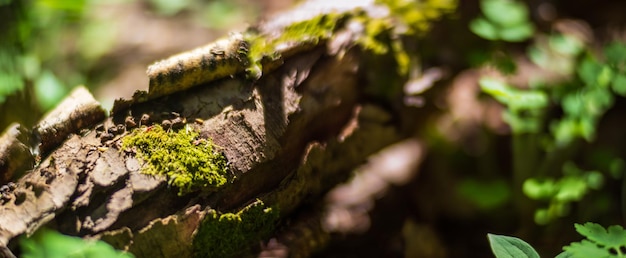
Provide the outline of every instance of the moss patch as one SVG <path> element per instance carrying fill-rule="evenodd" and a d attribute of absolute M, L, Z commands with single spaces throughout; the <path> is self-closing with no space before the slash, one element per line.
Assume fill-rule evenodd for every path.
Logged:
<path fill-rule="evenodd" d="M 231 257 L 240 255 L 250 251 L 249 247 L 253 244 L 269 236 L 274 230 L 277 221 L 279 217 L 279 213 L 276 208 L 266 207 L 262 201 L 258 200 L 235 213 L 218 214 L 218 212 L 211 210 L 204 218 L 199 227 L 193 242 L 195 257 Z"/>
<path fill-rule="evenodd" d="M 277 51 L 281 46 L 296 45 L 296 48 L 307 48 L 311 46 L 316 46 L 320 41 L 328 39 L 334 32 L 339 21 L 347 15 L 330 13 L 317 16 L 311 19 L 295 23 L 286 27 L 282 33 L 277 37 L 269 40 L 266 36 L 251 32 L 246 33 L 245 38 L 250 44 L 248 55 L 250 67 L 247 70 L 249 76 L 253 78 L 259 78 L 263 72 L 269 71 L 273 67 L 263 67 L 281 58 L 281 55 Z"/>
<path fill-rule="evenodd" d="M 391 17 L 392 18 L 403 25 L 397 27 L 404 27 L 400 33 L 413 35 L 425 33 L 430 28 L 430 23 L 455 10 L 457 5 L 457 0 L 427 0 L 417 1 L 395 0 L 376 0 L 376 3 L 385 5 L 389 8 Z"/>
<path fill-rule="evenodd" d="M 228 170 L 225 156 L 215 150 L 215 146 L 210 139 L 202 139 L 198 137 L 198 133 L 187 128 L 176 131 L 165 131 L 159 124 L 149 127 L 145 127 L 134 130 L 131 134 L 123 138 L 122 147 L 126 149 L 134 149 L 138 157 L 146 163 L 142 169 L 142 173 L 153 175 L 166 175 L 169 184 L 178 188 L 178 194 L 182 195 L 199 190 L 215 190 L 226 183 Z"/>

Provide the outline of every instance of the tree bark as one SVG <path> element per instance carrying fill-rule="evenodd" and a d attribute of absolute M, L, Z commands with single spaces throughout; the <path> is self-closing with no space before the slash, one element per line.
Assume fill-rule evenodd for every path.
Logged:
<path fill-rule="evenodd" d="M 215 44 L 205 48 L 194 63 L 181 65 L 181 56 L 160 63 L 166 66 L 152 69 L 153 79 L 169 81 L 165 91 L 151 88 L 151 92 L 135 94 L 134 99 L 117 101 L 110 118 L 101 117 L 101 107 L 77 102 L 56 109 L 38 125 L 38 133 L 42 136 L 40 162 L 28 173 L 15 181 L 15 186 L 3 192 L 0 208 L 0 245 L 7 256 L 16 249 L 17 236 L 31 234 L 44 225 L 55 228 L 65 234 L 104 240 L 119 249 L 128 251 L 139 257 L 188 257 L 194 255 L 193 242 L 202 221 L 213 213 L 236 212 L 259 200 L 269 207 L 278 207 L 279 215 L 277 230 L 260 240 L 275 239 L 260 247 L 253 241 L 248 251 L 297 256 L 307 256 L 324 247 L 330 233 L 319 219 L 324 217 L 324 194 L 337 185 L 349 179 L 352 171 L 378 151 L 409 136 L 402 129 L 402 122 L 394 115 L 401 106 L 402 91 L 393 91 L 388 97 L 372 93 L 371 88 L 380 90 L 378 81 L 374 81 L 381 60 L 395 60 L 393 51 L 378 55 L 364 48 L 357 42 L 364 37 L 364 27 L 355 26 L 356 20 L 349 20 L 365 9 L 368 17 L 379 15 L 379 9 L 387 7 L 368 2 L 331 8 L 328 2 L 314 1 L 257 27 L 257 32 L 268 40 L 280 37 L 288 26 L 322 15 L 338 13 L 345 16 L 330 35 L 322 36 L 313 41 L 290 42 L 276 47 L 277 58 L 262 61 L 262 77 L 246 77 L 241 66 L 249 65 L 239 53 L 229 56 L 228 49 Z M 178 196 L 164 177 L 141 174 L 142 161 L 122 149 L 120 144 L 136 124 L 158 124 L 175 113 L 184 117 L 190 130 L 197 130 L 202 138 L 212 139 L 228 159 L 232 182 L 214 192 L 200 192 Z M 202 62 L 209 57 L 222 59 L 218 66 L 233 66 L 225 73 L 205 75 Z M 407 76 L 397 73 L 384 75 L 391 89 L 402 88 Z M 236 53 L 250 47 L 237 41 Z M 114 134 L 109 132 L 112 127 L 121 128 Z M 187 84 L 177 89 L 176 82 Z M 296 212 L 303 209 L 311 212 Z"/>

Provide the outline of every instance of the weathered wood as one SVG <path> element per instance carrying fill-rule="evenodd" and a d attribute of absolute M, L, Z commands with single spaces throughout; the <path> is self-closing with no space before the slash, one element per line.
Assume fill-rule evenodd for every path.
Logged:
<path fill-rule="evenodd" d="M 247 65 L 239 54 L 249 46 L 236 36 L 237 43 L 228 56 L 237 59 L 227 74 L 206 74 L 201 58 L 183 65 L 185 53 L 161 62 L 162 67 L 148 69 L 155 84 L 166 82 L 166 90 L 138 94 L 131 100 L 117 100 L 111 118 L 101 119 L 98 108 L 88 108 L 98 112 L 92 113 L 76 106 L 60 114 L 82 114 L 94 119 L 83 122 L 87 118 L 74 119 L 75 115 L 51 115 L 64 121 L 62 129 L 52 126 L 40 126 L 43 153 L 52 152 L 30 173 L 16 181 L 16 188 L 6 194 L 11 197 L 0 205 L 0 247 L 14 247 L 16 237 L 30 233 L 44 225 L 54 227 L 63 233 L 105 240 L 117 248 L 132 252 L 139 257 L 169 257 L 198 255 L 192 242 L 206 217 L 217 213 L 236 212 L 250 204 L 261 201 L 267 206 L 278 210 L 280 221 L 287 222 L 292 213 L 351 176 L 351 172 L 375 152 L 406 137 L 392 111 L 405 79 L 402 74 L 383 75 L 393 79 L 372 81 L 373 68 L 386 64 L 398 54 L 391 51 L 383 53 L 369 50 L 360 43 L 367 35 L 361 20 L 371 15 L 384 18 L 384 7 L 368 1 L 334 7 L 332 1 L 322 1 L 317 5 L 306 4 L 299 9 L 257 27 L 258 36 L 270 41 L 278 39 L 290 25 L 321 15 L 332 15 L 341 19 L 321 36 L 293 39 L 276 45 L 272 53 L 261 55 L 255 62 L 262 66 L 260 73 L 244 74 L 241 68 Z M 201 191 L 179 196 L 164 176 L 151 176 L 140 173 L 145 162 L 133 154 L 133 149 L 122 149 L 122 141 L 133 130 L 149 130 L 153 124 L 171 125 L 173 113 L 188 124 L 182 130 L 198 130 L 201 138 L 211 139 L 229 161 L 229 183 L 216 191 Z M 204 55 L 221 56 L 224 42 L 202 49 Z M 372 88 L 376 91 L 385 90 L 389 96 L 372 96 Z M 321 247 L 323 241 L 301 253 L 308 254 Z M 261 251 L 254 240 L 246 250 Z M 162 78 L 170 73 L 174 69 L 175 77 Z M 302 10 L 307 10 L 307 16 L 297 16 Z M 77 132 L 87 124 L 89 129 L 81 133 Z M 382 57 L 386 62 L 371 65 Z M 317 235 L 311 234 L 302 238 L 306 240 Z M 294 242 L 294 249 L 302 244 Z"/>
<path fill-rule="evenodd" d="M 71 133 L 76 133 L 81 129 L 93 126 L 97 122 L 102 121 L 105 117 L 105 113 L 101 106 L 93 97 L 85 87 L 81 86 L 76 88 L 56 107 L 45 115 L 43 119 L 36 125 L 34 130 L 37 136 L 41 141 L 39 146 L 39 150 L 43 155 L 47 154 L 65 140 Z"/>
<path fill-rule="evenodd" d="M 34 163 L 34 158 L 27 144 L 28 140 L 27 134 L 19 124 L 14 123 L 10 125 L 0 137 L 0 184 L 6 184 L 14 178 L 18 178 L 27 170 L 33 167 Z M 3 192 L 0 188 L 0 194 Z"/>

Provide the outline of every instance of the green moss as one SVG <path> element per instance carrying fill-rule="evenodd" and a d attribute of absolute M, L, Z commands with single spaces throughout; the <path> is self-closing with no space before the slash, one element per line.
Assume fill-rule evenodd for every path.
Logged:
<path fill-rule="evenodd" d="M 146 174 L 167 176 L 169 184 L 178 188 L 178 194 L 182 195 L 199 190 L 214 190 L 227 183 L 227 161 L 223 154 L 216 152 L 215 147 L 211 140 L 202 139 L 198 137 L 198 133 L 188 128 L 175 131 L 166 131 L 159 125 L 136 129 L 129 135 L 122 139 L 122 148 L 136 150 L 137 156 L 146 163 L 141 172 Z"/>
<path fill-rule="evenodd" d="M 201 223 L 193 240 L 194 252 L 194 257 L 231 257 L 241 255 L 248 251 L 250 246 L 267 237 L 273 232 L 277 221 L 279 217 L 279 211 L 275 208 L 268 208 L 262 201 L 258 200 L 235 213 L 230 213 L 220 214 L 213 210 L 207 214 Z"/>
<path fill-rule="evenodd" d="M 420 34 L 425 32 L 430 28 L 430 23 L 444 15 L 456 9 L 457 4 L 457 0 L 425 0 L 417 1 L 395 0 L 376 0 L 376 3 L 386 5 L 389 9 L 391 18 L 402 23 L 405 27 L 402 33 L 407 34 Z"/>
<path fill-rule="evenodd" d="M 396 73 L 391 74 L 371 73 L 365 74 L 370 84 L 364 91 L 373 96 L 388 98 L 393 98 L 402 91 L 402 87 L 408 78 L 410 67 L 417 65 L 410 56 L 418 53 L 409 53 L 403 42 L 403 37 L 419 37 L 428 31 L 431 23 L 445 14 L 450 12 L 456 8 L 456 0 L 428 0 L 416 1 L 394 0 L 377 0 L 376 3 L 386 6 L 390 11 L 388 16 L 375 18 L 370 17 L 365 13 L 355 16 L 354 20 L 363 24 L 365 29 L 363 35 L 357 39 L 357 44 L 373 55 L 364 57 L 364 67 L 369 71 L 391 71 L 395 69 Z M 407 49 L 416 49 L 412 45 Z"/>
<path fill-rule="evenodd" d="M 250 67 L 246 70 L 251 78 L 257 78 L 261 76 L 263 72 L 269 71 L 272 67 L 265 67 L 269 64 L 280 59 L 281 55 L 277 51 L 281 45 L 296 45 L 295 48 L 306 48 L 312 46 L 316 46 L 320 41 L 328 39 L 333 33 L 340 20 L 346 16 L 346 14 L 336 14 L 331 13 L 317 16 L 311 19 L 295 23 L 285 28 L 283 32 L 277 37 L 273 39 L 269 39 L 264 35 L 260 35 L 256 33 L 250 32 L 245 35 L 246 40 L 251 44 L 248 53 Z"/>

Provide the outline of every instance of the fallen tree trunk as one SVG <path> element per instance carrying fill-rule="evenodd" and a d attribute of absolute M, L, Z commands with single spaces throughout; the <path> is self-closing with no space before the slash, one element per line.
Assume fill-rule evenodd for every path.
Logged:
<path fill-rule="evenodd" d="M 307 256 L 324 246 L 328 233 L 319 221 L 323 208 L 311 208 L 311 213 L 293 217 L 296 211 L 322 205 L 321 197 L 333 187 L 351 177 L 351 172 L 378 151 L 409 136 L 402 129 L 402 120 L 395 116 L 395 110 L 401 108 L 411 52 L 402 45 L 405 40 L 419 37 L 426 24 L 448 10 L 449 6 L 415 6 L 426 15 L 417 23 L 403 23 L 403 13 L 395 13 L 394 6 L 367 2 L 336 7 L 324 1 L 313 1 L 272 21 L 209 46 L 160 62 L 149 68 L 150 92 L 137 92 L 133 99 L 117 101 L 110 117 L 70 115 L 60 120 L 57 112 L 40 123 L 37 132 L 41 139 L 41 162 L 2 193 L 0 209 L 0 241 L 5 257 L 16 249 L 17 236 L 31 234 L 43 225 L 55 228 L 65 234 L 104 240 L 119 249 L 128 251 L 139 257 L 211 256 L 216 257 L 253 254 L 262 251 L 259 242 L 276 237 L 292 256 Z M 228 162 L 223 177 L 227 183 L 183 190 L 171 183 L 179 179 L 171 174 L 149 175 L 144 173 L 151 162 L 139 148 L 129 147 L 125 139 L 161 129 L 165 137 L 193 132 L 192 147 L 211 141 Z M 100 114 L 98 106 L 74 104 L 72 114 Z M 174 157 L 185 159 L 190 157 L 173 156 L 160 163 L 177 163 Z M 267 252 L 278 244 L 273 240 L 262 248 Z M 167 164 L 156 164 L 162 169 L 178 169 Z"/>

